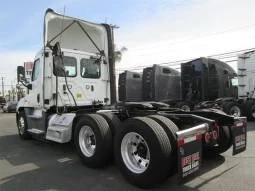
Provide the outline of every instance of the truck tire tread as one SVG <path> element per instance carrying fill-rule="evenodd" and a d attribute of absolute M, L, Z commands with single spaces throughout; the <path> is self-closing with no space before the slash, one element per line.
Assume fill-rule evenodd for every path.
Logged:
<path fill-rule="evenodd" d="M 112 137 L 110 129 L 108 124 L 105 119 L 101 116 L 97 114 L 87 114 L 80 118 L 75 128 L 75 133 L 74 140 L 77 153 L 83 164 L 88 167 L 95 168 L 103 167 L 108 161 L 110 157 L 112 154 Z M 95 153 L 90 157 L 85 156 L 81 150 L 79 143 L 79 137 L 80 129 L 85 125 L 89 126 L 91 128 L 95 135 L 96 139 L 96 146 Z"/>
<path fill-rule="evenodd" d="M 112 135 L 113 138 L 115 134 L 118 127 L 120 126 L 121 122 L 118 117 L 115 114 L 111 113 L 102 113 L 98 114 L 101 115 L 107 122 L 111 131 Z"/>
<path fill-rule="evenodd" d="M 147 116 L 157 122 L 164 130 L 168 137 L 171 144 L 172 150 L 172 157 L 171 161 L 172 165 L 171 166 L 168 174 L 167 177 L 168 178 L 172 176 L 176 173 L 177 173 L 178 169 L 177 167 L 178 163 L 177 157 L 177 138 L 175 133 L 179 131 L 178 127 L 169 119 L 163 116 L 157 115 L 150 115 L 152 116 Z"/>
<path fill-rule="evenodd" d="M 114 150 L 115 160 L 118 167 L 122 173 L 130 183 L 138 187 L 143 188 L 150 188 L 155 186 L 165 180 L 171 165 L 169 161 L 172 155 L 172 147 L 167 135 L 163 129 L 158 123 L 153 120 L 149 118 L 143 117 L 134 117 L 123 122 L 121 127 L 117 130 L 114 141 Z M 121 150 L 121 145 L 123 137 L 130 132 L 135 132 L 142 136 L 145 140 L 149 148 L 150 156 L 150 162 L 148 168 L 144 172 L 140 173 L 135 173 L 130 170 L 125 164 L 122 157 Z"/>

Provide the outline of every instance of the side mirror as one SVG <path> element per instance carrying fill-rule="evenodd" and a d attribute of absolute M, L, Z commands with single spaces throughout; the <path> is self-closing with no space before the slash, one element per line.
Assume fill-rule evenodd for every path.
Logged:
<path fill-rule="evenodd" d="M 54 56 L 62 56 L 61 48 L 59 42 L 55 42 L 57 43 L 53 46 L 52 51 Z"/>
<path fill-rule="evenodd" d="M 224 69 L 224 74 L 228 74 L 230 72 L 226 69 Z"/>
<path fill-rule="evenodd" d="M 18 82 L 23 81 L 25 76 L 25 70 L 23 66 L 18 66 L 17 69 L 17 78 Z"/>

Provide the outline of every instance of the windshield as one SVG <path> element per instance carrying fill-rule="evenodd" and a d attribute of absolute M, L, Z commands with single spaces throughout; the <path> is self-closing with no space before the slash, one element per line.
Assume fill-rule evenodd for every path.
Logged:
<path fill-rule="evenodd" d="M 234 86 L 238 86 L 238 79 L 239 78 L 235 77 L 231 79 L 231 85 Z"/>

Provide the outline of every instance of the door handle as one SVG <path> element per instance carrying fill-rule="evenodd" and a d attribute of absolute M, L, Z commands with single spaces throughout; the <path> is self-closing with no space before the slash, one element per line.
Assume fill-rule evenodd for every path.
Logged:
<path fill-rule="evenodd" d="M 40 94 L 37 94 L 37 101 L 39 104 L 40 100 Z"/>
<path fill-rule="evenodd" d="M 91 85 L 91 91 L 94 91 L 94 87 L 95 86 Z"/>

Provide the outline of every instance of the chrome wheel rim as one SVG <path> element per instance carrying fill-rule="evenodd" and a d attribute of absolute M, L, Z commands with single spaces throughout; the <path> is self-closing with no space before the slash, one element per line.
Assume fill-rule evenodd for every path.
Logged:
<path fill-rule="evenodd" d="M 251 109 L 252 116 L 255 118 L 255 104 Z"/>
<path fill-rule="evenodd" d="M 90 157 L 94 154 L 96 147 L 96 140 L 95 135 L 91 128 L 88 126 L 84 126 L 80 129 L 79 136 L 79 145 L 82 152 L 85 156 Z"/>
<path fill-rule="evenodd" d="M 20 117 L 18 123 L 18 127 L 20 134 L 23 134 L 24 132 L 25 125 L 24 118 L 22 117 Z"/>
<path fill-rule="evenodd" d="M 241 111 L 239 107 L 237 106 L 233 106 L 230 110 L 230 115 L 236 117 L 240 117 L 241 115 Z"/>
<path fill-rule="evenodd" d="M 183 105 L 181 108 L 181 110 L 186 111 L 190 111 L 190 107 L 187 105 Z"/>
<path fill-rule="evenodd" d="M 150 161 L 150 153 L 149 148 L 144 138 L 140 135 L 138 133 L 130 132 L 123 137 L 121 144 L 121 153 L 123 161 L 128 169 L 134 173 L 139 174 L 139 173 L 143 173 L 148 168 Z"/>

